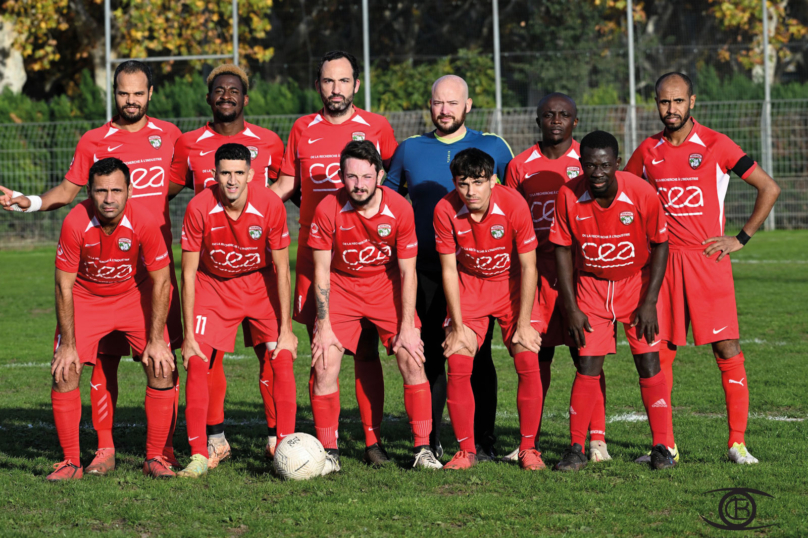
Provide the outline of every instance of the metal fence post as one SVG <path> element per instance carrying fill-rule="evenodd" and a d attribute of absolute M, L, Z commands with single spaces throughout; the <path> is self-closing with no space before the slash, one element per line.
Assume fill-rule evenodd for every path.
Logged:
<path fill-rule="evenodd" d="M 767 0 L 762 0 L 762 15 L 764 66 L 764 100 L 762 124 L 762 137 L 761 135 L 762 146 L 763 168 L 774 178 L 774 171 L 772 149 L 771 101 L 771 87 L 769 75 L 769 44 Z M 764 231 L 770 231 L 776 229 L 775 218 L 775 208 L 772 208 L 765 222 L 764 227 Z"/>
<path fill-rule="evenodd" d="M 633 5 L 632 0 L 627 0 L 627 24 L 628 54 L 630 102 L 629 112 L 630 128 L 630 146 L 625 150 L 627 160 L 637 147 L 637 126 L 636 103 L 636 91 L 633 32 Z"/>
<path fill-rule="evenodd" d="M 502 102 L 501 79 L 500 48 L 499 20 L 498 5 L 498 0 L 492 0 L 493 18 L 494 59 L 495 75 L 495 98 L 496 102 L 495 117 L 495 128 L 496 134 L 502 136 Z"/>

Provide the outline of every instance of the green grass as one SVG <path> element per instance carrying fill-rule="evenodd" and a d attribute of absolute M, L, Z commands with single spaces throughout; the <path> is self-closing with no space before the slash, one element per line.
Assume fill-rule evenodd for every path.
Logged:
<path fill-rule="evenodd" d="M 53 534 L 79 536 L 94 532 L 130 536 L 223 536 L 230 535 L 337 536 L 401 535 L 684 536 L 724 536 L 727 532 L 709 527 L 699 516 L 717 521 L 718 494 L 704 492 L 726 487 L 754 487 L 775 497 L 760 500 L 755 525 L 775 525 L 755 532 L 768 536 L 808 536 L 808 466 L 802 458 L 806 440 L 808 354 L 808 232 L 777 232 L 757 235 L 734 263 L 741 331 L 751 394 L 748 447 L 762 461 L 757 467 L 739 467 L 726 461 L 726 419 L 720 375 L 708 348 L 682 348 L 675 363 L 674 420 L 683 459 L 678 469 L 657 473 L 631 462 L 648 448 L 650 437 L 647 422 L 628 419 L 643 412 L 636 374 L 626 345 L 608 359 L 607 434 L 613 462 L 589 466 L 579 474 L 525 473 L 508 464 L 485 464 L 467 472 L 414 472 L 399 468 L 369 470 L 360 463 L 363 445 L 350 360 L 343 362 L 341 439 L 343 472 L 304 483 L 283 483 L 272 475 L 262 453 L 266 434 L 258 385 L 258 364 L 251 351 L 240 347 L 224 361 L 229 384 L 226 404 L 227 432 L 235 456 L 200 481 L 155 482 L 140 475 L 145 439 L 143 404 L 145 381 L 138 365 L 124 360 L 120 368 L 120 392 L 115 432 L 119 468 L 107 478 L 88 477 L 76 483 L 48 484 L 43 478 L 61 455 L 51 418 L 49 368 L 55 319 L 53 299 L 53 249 L 0 252 L 0 479 L 0 535 Z M 565 350 L 558 351 L 546 405 L 543 444 L 545 461 L 555 464 L 568 441 L 567 407 L 574 370 Z M 392 456 L 403 465 L 409 456 L 411 438 L 404 411 L 400 376 L 392 359 L 384 358 L 387 397 L 383 435 Z M 498 449 L 509 452 L 518 442 L 515 370 L 497 335 L 495 358 L 499 371 Z M 296 364 L 299 409 L 298 430 L 314 433 L 306 387 L 309 360 L 305 331 L 297 325 L 301 353 Z M 89 371 L 81 382 L 84 410 L 81 437 L 83 463 L 89 463 L 96 443 L 89 419 Z M 181 461 L 189 454 L 183 422 L 175 435 Z M 456 446 L 448 422 L 443 429 L 443 444 L 450 453 Z"/>

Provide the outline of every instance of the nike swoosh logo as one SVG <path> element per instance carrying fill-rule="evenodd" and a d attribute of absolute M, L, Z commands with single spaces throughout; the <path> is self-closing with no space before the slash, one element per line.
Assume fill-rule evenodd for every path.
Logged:
<path fill-rule="evenodd" d="M 200 156 L 204 156 L 211 153 L 216 150 L 209 150 L 211 151 L 204 152 L 200 151 Z"/>
<path fill-rule="evenodd" d="M 193 441 L 199 437 L 200 436 L 197 436 L 193 438 L 189 438 L 188 440 L 189 442 Z"/>
<path fill-rule="evenodd" d="M 584 217 L 576 216 L 576 220 L 579 221 L 588 220 L 586 219 L 593 218 L 590 216 Z"/>
<path fill-rule="evenodd" d="M 318 139 L 311 140 L 313 139 L 308 139 L 308 143 L 311 144 L 312 144 L 320 140 L 322 140 L 322 138 L 318 138 Z"/>
<path fill-rule="evenodd" d="M 534 176 L 539 174 L 541 172 L 534 172 L 536 173 L 526 175 L 525 178 L 526 179 L 527 179 Z"/>
<path fill-rule="evenodd" d="M 662 340 L 658 340 L 654 342 L 648 345 L 651 347 L 658 345 L 661 341 Z"/>
<path fill-rule="evenodd" d="M 85 244 L 84 247 L 91 247 L 97 245 L 101 244 L 99 243 L 101 242 L 97 242 L 95 243 L 89 244 Z"/>
<path fill-rule="evenodd" d="M 722 328 L 717 330 L 715 329 L 712 330 L 713 334 L 718 334 L 727 328 L 729 326 L 726 326 Z"/>
<path fill-rule="evenodd" d="M 340 226 L 340 230 L 343 231 L 347 231 L 352 229 L 356 227 L 354 226 L 352 226 L 347 228 Z"/>
<path fill-rule="evenodd" d="M 114 147 L 109 147 L 107 148 L 108 152 L 111 152 L 121 147 L 124 144 L 119 145 Z"/>
<path fill-rule="evenodd" d="M 211 232 L 214 231 L 225 228 L 225 226 L 218 226 L 220 227 L 215 227 L 211 229 Z"/>
<path fill-rule="evenodd" d="M 458 442 L 462 442 L 470 438 L 468 437 L 462 439 L 458 439 Z"/>
<path fill-rule="evenodd" d="M 653 161 L 652 159 L 652 164 L 655 165 L 659 164 L 665 160 L 663 159 L 658 160 L 658 161 L 654 159 Z"/>
<path fill-rule="evenodd" d="M 101 385 L 101 383 L 95 385 L 91 383 L 90 383 L 93 390 L 98 390 L 98 386 L 99 388 Z"/>
<path fill-rule="evenodd" d="M 458 230 L 457 235 L 463 235 L 470 232 L 472 230 L 466 230 L 464 231 L 459 231 Z"/>

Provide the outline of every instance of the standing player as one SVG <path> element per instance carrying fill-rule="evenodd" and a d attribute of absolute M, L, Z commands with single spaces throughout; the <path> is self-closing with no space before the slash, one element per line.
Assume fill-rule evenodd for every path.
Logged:
<path fill-rule="evenodd" d="M 279 179 L 271 188 L 285 201 L 296 195 L 300 195 L 300 227 L 297 253 L 294 310 L 294 320 L 306 325 L 311 339 L 316 318 L 313 286 L 314 272 L 313 252 L 308 244 L 309 230 L 316 207 L 326 196 L 339 190 L 343 186 L 339 175 L 340 155 L 347 142 L 367 140 L 373 143 L 386 167 L 397 145 L 392 128 L 385 117 L 361 110 L 353 105 L 353 100 L 360 87 L 358 63 L 353 55 L 340 51 L 333 51 L 324 55 L 320 63 L 315 87 L 320 95 L 324 107 L 319 112 L 302 117 L 296 120 L 289 137 Z M 384 382 L 375 328 L 366 323 L 354 355 L 356 394 L 366 442 L 365 463 L 377 465 L 387 462 L 389 458 L 380 442 L 380 427 L 383 413 L 384 395 Z"/>
<path fill-rule="evenodd" d="M 1 187 L 0 203 L 6 210 L 15 209 L 28 212 L 54 210 L 71 203 L 87 183 L 89 171 L 93 164 L 101 159 L 112 157 L 122 160 L 130 170 L 133 190 L 129 203 L 136 207 L 145 209 L 160 229 L 169 253 L 172 299 L 168 317 L 168 327 L 173 349 L 178 349 L 182 341 L 182 329 L 179 296 L 173 262 L 171 226 L 168 203 L 169 182 L 166 177 L 170 167 L 174 145 L 181 133 L 173 124 L 149 117 L 147 113 L 153 90 L 151 69 L 144 63 L 132 60 L 120 64 L 114 73 L 113 86 L 117 115 L 101 127 L 89 131 L 82 136 L 78 144 L 69 170 L 61 183 L 41 196 L 24 196 Z M 94 363 L 91 381 L 91 404 L 93 425 L 98 435 L 98 448 L 94 461 L 84 470 L 90 474 L 103 475 L 115 468 L 115 451 L 112 432 L 118 393 L 117 372 L 121 357 L 129 354 L 129 345 L 122 335 L 116 333 L 103 338 L 99 346 L 99 360 Z M 164 455 L 173 466 L 177 465 L 173 450 L 174 420 Z M 179 377 L 175 370 L 175 416 L 179 395 Z"/>
<path fill-rule="evenodd" d="M 659 366 L 657 308 L 657 300 L 664 273 L 668 250 L 665 220 L 660 204 L 649 185 L 634 175 L 618 171 L 620 163 L 617 140 L 610 133 L 595 131 L 585 136 L 580 145 L 582 176 L 562 186 L 559 192 L 549 238 L 556 247 L 557 270 L 561 293 L 569 321 L 569 330 L 580 352 L 569 408 L 571 443 L 555 470 L 572 471 L 585 467 L 587 460 L 583 448 L 594 407 L 600 396 L 600 379 L 605 356 L 616 352 L 616 323 L 622 322 L 640 379 L 641 394 L 653 435 L 653 447 L 649 460 L 654 469 L 673 467 L 676 462 L 666 445 L 666 415 L 669 408 L 669 392 Z"/>
<path fill-rule="evenodd" d="M 340 470 L 337 437 L 340 408 L 338 377 L 344 350 L 356 351 L 364 321 L 374 326 L 389 354 L 395 354 L 404 382 L 404 400 L 414 437 L 414 467 L 442 468 L 428 445 L 431 427 L 429 386 L 423 368 L 423 344 L 420 338 L 420 322 L 415 312 L 416 286 L 415 261 L 418 245 L 415 233 L 412 208 L 405 199 L 386 187 L 377 187 L 384 174 L 381 157 L 372 142 L 365 140 L 349 142 L 340 155 L 340 176 L 345 187 L 323 199 L 315 211 L 308 241 L 313 250 L 315 296 L 317 303 L 317 317 L 312 344 L 312 366 L 314 370 L 312 408 L 317 436 L 327 451 L 325 474 Z"/>
<path fill-rule="evenodd" d="M 186 387 L 186 416 L 188 436 L 192 451 L 191 463 L 177 475 L 196 479 L 205 474 L 210 466 L 205 424 L 209 406 L 208 372 L 210 361 L 219 360 L 224 352 L 232 352 L 239 323 L 248 322 L 255 347 L 263 351 L 262 362 L 273 371 L 273 393 L 277 419 L 277 433 L 279 440 L 295 431 L 296 395 L 293 367 L 298 342 L 292 331 L 290 314 L 291 292 L 288 246 L 290 242 L 283 203 L 275 194 L 253 180 L 250 150 L 241 144 L 224 144 L 215 151 L 215 185 L 194 197 L 188 205 L 183 223 L 182 248 L 183 315 L 187 330 L 182 349 L 183 362 L 188 372 Z"/>
<path fill-rule="evenodd" d="M 504 178 L 507 166 L 513 155 L 507 143 L 497 135 L 468 129 L 465 125 L 465 118 L 472 106 L 466 81 L 454 75 L 445 75 L 434 82 L 429 103 L 434 131 L 406 139 L 396 151 L 389 169 L 385 185 L 405 196 L 409 192 L 415 214 L 416 230 L 420 246 L 417 262 L 418 280 L 417 311 L 424 324 L 422 336 L 425 345 L 426 369 L 431 388 L 433 428 L 431 444 L 439 458 L 443 454 L 439 430 L 446 401 L 447 383 L 442 345 L 445 335 L 441 327 L 446 314 L 446 301 L 442 284 L 440 259 L 435 247 L 433 216 L 436 205 L 444 196 L 455 188 L 449 163 L 460 151 L 470 148 L 480 149 L 494 158 L 497 177 Z M 476 447 L 479 461 L 489 461 L 496 458 L 494 429 L 497 403 L 497 379 L 491 353 L 491 336 L 494 328 L 492 322 L 483 343 L 475 357 L 472 384 L 476 408 L 474 419 L 475 438 L 480 446 Z"/>
<path fill-rule="evenodd" d="M 549 242 L 549 232 L 553 217 L 557 194 L 561 186 L 580 175 L 579 144 L 571 136 L 578 122 L 576 103 L 569 96 L 559 93 L 551 93 L 542 98 L 538 104 L 536 121 L 542 133 L 542 140 L 515 157 L 508 166 L 505 182 L 507 186 L 517 189 L 525 198 L 529 205 L 538 242 L 537 253 L 537 267 L 539 275 L 539 302 L 542 321 L 546 324 L 541 332 L 542 347 L 539 353 L 539 364 L 542 380 L 543 400 L 551 384 L 551 366 L 556 346 L 567 345 L 573 361 L 578 361 L 578 353 L 567 330 L 562 302 L 558 300 L 558 282 L 553 244 Z M 605 373 L 601 372 L 601 398 L 595 404 L 590 427 L 590 461 L 610 461 L 605 440 Z M 503 457 L 503 461 L 517 461 L 519 449 Z M 541 420 L 535 442 L 538 450 L 541 425 Z"/>
<path fill-rule="evenodd" d="M 439 202 L 435 210 L 434 223 L 436 249 L 440 256 L 448 316 L 444 323 L 446 334 L 443 348 L 449 364 L 447 398 L 450 416 L 460 450 L 444 468 L 449 469 L 466 469 L 477 463 L 474 427 L 475 401 L 470 380 L 475 356 L 488 331 L 490 315 L 499 321 L 504 342 L 512 355 L 518 376 L 517 402 L 521 437 L 518 459 L 521 467 L 527 470 L 540 470 L 546 468 L 534 444 L 543 405 L 538 353 L 541 345 L 535 248 L 537 243 L 526 202 L 514 190 L 497 185 L 494 159 L 479 149 L 471 148 L 457 153 L 450 165 L 456 188 Z"/>
<path fill-rule="evenodd" d="M 143 474 L 166 479 L 174 475 L 162 453 L 172 429 L 174 402 L 172 373 L 175 369 L 174 360 L 169 348 L 166 321 L 171 292 L 169 257 L 164 240 L 152 215 L 143 208 L 127 203 L 134 191 L 128 167 L 118 158 L 103 158 L 89 169 L 87 180 L 89 198 L 71 210 L 62 226 L 56 257 L 56 308 L 58 324 L 51 372 L 53 376 L 52 403 L 57 432 L 65 458 L 46 479 L 56 481 L 82 478 L 83 472 L 80 462 L 79 429 L 81 417 L 80 377 L 84 364 L 95 364 L 100 339 L 114 331 L 121 332 L 140 357 L 148 382 L 145 403 L 147 421 L 146 460 L 143 466 Z"/>
<path fill-rule="evenodd" d="M 656 190 L 668 218 L 670 231 L 671 253 L 660 295 L 660 329 L 663 342 L 660 351 L 660 361 L 670 389 L 673 383 L 672 366 L 678 346 L 686 344 L 686 334 L 691 321 L 696 345 L 710 344 L 720 371 L 725 394 L 729 425 L 728 456 L 731 461 L 741 464 L 753 464 L 759 461 L 746 450 L 744 437 L 748 418 L 749 396 L 743 353 L 740 348 L 736 301 L 729 254 L 743 248 L 765 220 L 779 196 L 780 189 L 771 177 L 726 136 L 697 123 L 689 114 L 696 101 L 691 80 L 683 73 L 667 73 L 659 78 L 655 86 L 657 107 L 665 130 L 643 141 L 626 165 L 626 171 L 645 177 Z M 737 236 L 725 236 L 724 199 L 728 186 L 731 170 L 758 191 L 753 213 Z M 668 446 L 675 446 L 670 413 Z"/>
<path fill-rule="evenodd" d="M 177 142 L 171 167 L 169 192 L 173 196 L 187 186 L 199 194 L 203 189 L 216 183 L 214 175 L 214 156 L 217 149 L 225 143 L 239 143 L 249 148 L 255 184 L 265 186 L 277 176 L 283 155 L 283 142 L 273 131 L 245 122 L 244 109 L 248 104 L 249 81 L 245 72 L 237 65 L 225 64 L 214 69 L 207 78 L 208 92 L 206 99 L 211 108 L 213 120 L 203 127 L 182 135 Z M 221 357 L 210 362 L 210 404 L 207 414 L 207 431 L 209 446 L 209 465 L 211 469 L 230 456 L 230 447 L 224 435 L 224 403 L 227 384 Z M 268 427 L 267 457 L 272 457 L 277 440 L 273 396 L 271 390 L 273 384 L 272 369 L 263 363 L 264 349 L 262 345 L 254 346 L 250 338 L 249 326 L 244 324 L 244 341 L 246 347 L 253 347 L 260 364 L 259 388 L 263 399 Z"/>

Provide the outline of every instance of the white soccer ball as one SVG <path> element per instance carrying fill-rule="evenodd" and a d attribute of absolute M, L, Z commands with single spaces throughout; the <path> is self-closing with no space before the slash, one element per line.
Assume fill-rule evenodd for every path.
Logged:
<path fill-rule="evenodd" d="M 326 453 L 324 448 L 315 436 L 304 433 L 294 433 L 284 438 L 277 446 L 274 458 L 275 470 L 282 478 L 292 480 L 306 480 L 316 476 L 320 476 L 325 463 Z"/>

